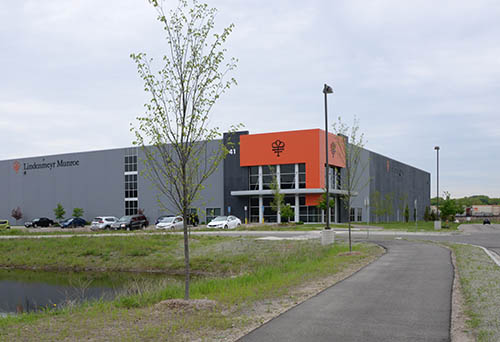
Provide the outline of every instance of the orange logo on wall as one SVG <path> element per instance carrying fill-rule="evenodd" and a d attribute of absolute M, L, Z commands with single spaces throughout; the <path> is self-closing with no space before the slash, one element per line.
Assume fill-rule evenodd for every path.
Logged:
<path fill-rule="evenodd" d="M 16 175 L 19 171 L 20 167 L 20 163 L 17 161 L 15 161 L 13 165 L 14 171 L 15 169 Z"/>

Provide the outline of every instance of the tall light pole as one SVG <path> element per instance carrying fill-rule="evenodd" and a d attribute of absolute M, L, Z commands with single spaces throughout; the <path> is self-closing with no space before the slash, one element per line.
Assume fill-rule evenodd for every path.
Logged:
<path fill-rule="evenodd" d="M 439 152 L 440 148 L 439 146 L 435 146 L 434 149 L 436 150 L 437 154 L 437 207 L 437 219 L 439 222 Z"/>
<path fill-rule="evenodd" d="M 328 129 L 327 106 L 327 94 L 333 93 L 332 88 L 326 84 L 324 84 L 323 92 L 324 94 L 325 121 L 325 157 L 326 155 L 325 162 L 325 173 L 326 195 L 326 225 L 325 229 L 330 229 L 330 217 L 329 196 L 329 160 L 328 155 L 329 157 L 328 150 Z"/>

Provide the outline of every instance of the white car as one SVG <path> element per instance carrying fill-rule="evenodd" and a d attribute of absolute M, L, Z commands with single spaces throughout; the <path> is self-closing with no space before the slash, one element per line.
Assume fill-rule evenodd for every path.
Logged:
<path fill-rule="evenodd" d="M 230 215 L 228 216 L 219 216 L 212 220 L 207 226 L 209 228 L 218 228 L 229 229 L 233 229 L 241 225 L 241 220 L 234 216 Z"/>
<path fill-rule="evenodd" d="M 158 229 L 182 229 L 183 227 L 183 218 L 180 216 L 175 216 L 173 217 L 165 217 L 160 220 L 156 225 L 157 230 Z"/>
<path fill-rule="evenodd" d="M 100 216 L 102 217 L 97 217 L 92 220 L 91 225 L 91 230 L 99 230 L 112 228 L 111 227 L 112 224 L 118 221 L 118 217 L 108 216 Z"/>

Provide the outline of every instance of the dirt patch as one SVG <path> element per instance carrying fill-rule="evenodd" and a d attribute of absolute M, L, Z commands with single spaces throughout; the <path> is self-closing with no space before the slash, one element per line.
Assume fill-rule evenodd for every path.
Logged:
<path fill-rule="evenodd" d="M 162 301 L 154 305 L 155 309 L 160 309 L 167 308 L 171 310 L 181 310 L 185 311 L 194 310 L 198 311 L 203 310 L 209 310 L 215 308 L 217 303 L 213 300 L 203 299 L 194 299 L 190 300 L 178 299 L 171 299 Z"/>

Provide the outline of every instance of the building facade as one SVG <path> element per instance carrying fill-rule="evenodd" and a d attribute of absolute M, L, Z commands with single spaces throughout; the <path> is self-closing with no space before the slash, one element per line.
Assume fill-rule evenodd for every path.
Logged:
<path fill-rule="evenodd" d="M 19 224 L 37 217 L 54 217 L 53 210 L 60 202 L 66 210 L 66 217 L 70 217 L 74 208 L 84 208 L 84 218 L 90 220 L 96 216 L 108 215 L 119 216 L 133 214 L 142 209 L 151 222 L 163 214 L 177 214 L 175 207 L 166 200 L 143 174 L 145 155 L 139 147 L 75 153 L 0 161 L 0 218 L 10 218 L 12 209 L 19 207 L 24 215 Z M 325 135 L 322 129 L 305 130 L 257 134 L 242 132 L 224 134 L 223 142 L 233 142 L 229 154 L 207 181 L 198 201 L 193 204 L 192 210 L 197 212 L 201 222 L 206 222 L 218 215 L 231 214 L 249 222 L 279 222 L 280 218 L 271 208 L 272 195 L 271 184 L 275 178 L 286 203 L 292 207 L 294 214 L 291 220 L 306 222 L 324 222 L 326 213 L 319 209 L 318 205 L 325 188 Z M 339 148 L 340 137 L 329 133 L 328 143 L 329 151 L 328 157 L 330 192 L 336 206 L 329 211 L 331 222 L 345 222 L 350 214 L 351 221 L 393 221 L 402 218 L 404 208 L 407 204 L 411 213 L 422 219 L 425 207 L 430 205 L 430 174 L 426 172 L 367 150 L 362 150 L 360 183 L 352 202 L 352 208 L 349 214 L 342 200 L 342 183 L 345 178 L 345 161 Z M 208 148 L 217 148 L 221 141 L 213 141 Z"/>

